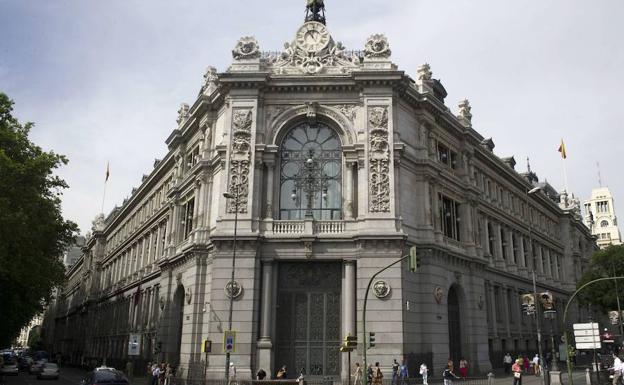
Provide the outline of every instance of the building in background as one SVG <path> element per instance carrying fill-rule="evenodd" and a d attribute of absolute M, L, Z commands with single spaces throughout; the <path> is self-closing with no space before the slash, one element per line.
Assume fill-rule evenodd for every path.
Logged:
<path fill-rule="evenodd" d="M 415 275 L 399 264 L 385 271 L 375 281 L 369 297 L 366 330 L 376 333 L 376 346 L 368 351 L 368 360 L 388 368 L 394 358 L 406 358 L 412 376 L 423 361 L 439 374 L 449 358 L 467 358 L 472 373 L 484 373 L 501 364 L 505 352 L 533 355 L 537 350 L 534 318 L 521 315 L 520 295 L 531 292 L 533 271 L 540 291 L 550 291 L 559 309 L 573 290 L 596 245 L 576 206 L 565 203 L 552 186 L 540 183 L 534 172 L 518 173 L 514 157 L 497 157 L 493 140 L 482 137 L 473 126 L 470 102 L 463 100 L 454 114 L 445 103 L 446 91 L 425 63 L 411 77 L 392 63 L 389 42 L 382 33 L 368 36 L 362 51 L 349 51 L 331 36 L 315 1 L 305 20 L 281 53 L 261 52 L 255 37 L 242 37 L 234 48 L 232 65 L 223 73 L 209 66 L 196 101 L 180 108 L 177 126 L 166 140 L 168 151 L 120 206 L 96 218 L 83 255 L 68 271 L 68 281 L 49 311 L 48 343 L 75 363 L 97 361 L 119 366 L 132 359 L 137 369 L 154 360 L 172 362 L 184 379 L 223 378 L 226 359 L 223 341 L 233 297 L 233 330 L 237 331 L 233 358 L 240 378 L 249 377 L 260 368 L 271 374 L 284 364 L 293 372 L 305 371 L 307 378 L 348 378 L 347 357 L 338 351 L 346 334 L 357 335 L 361 345 L 351 359 L 362 362 L 362 306 L 367 283 L 376 271 L 406 254 L 411 245 L 417 246 L 421 267 Z M 130 355 L 129 342 L 140 335 L 138 355 Z M 202 350 L 202 340 L 213 341 L 208 363 Z M 559 318 L 553 322 L 557 342 L 561 334 Z M 231 281 L 234 248 L 236 252 L 235 279 Z M 223 197 L 224 192 L 238 197 L 237 201 Z"/>
<path fill-rule="evenodd" d="M 618 226 L 613 196 L 608 187 L 600 187 L 592 190 L 590 199 L 584 202 L 584 208 L 585 214 L 584 219 L 586 226 L 590 228 L 593 235 L 596 236 L 598 247 L 604 248 L 610 245 L 618 245 L 622 244 L 622 238 Z"/>
<path fill-rule="evenodd" d="M 82 248 L 86 245 L 86 240 L 84 236 L 75 236 L 74 244 L 67 249 L 63 255 L 63 263 L 67 269 L 75 264 L 77 260 L 81 257 L 83 253 Z"/>

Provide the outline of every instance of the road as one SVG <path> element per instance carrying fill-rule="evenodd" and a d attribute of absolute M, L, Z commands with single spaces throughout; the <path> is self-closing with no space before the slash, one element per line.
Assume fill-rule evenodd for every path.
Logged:
<path fill-rule="evenodd" d="M 86 372 L 83 370 L 72 368 L 61 368 L 59 380 L 38 380 L 36 375 L 30 375 L 26 372 L 20 372 L 18 376 L 5 376 L 3 384 L 6 385 L 79 385 Z"/>

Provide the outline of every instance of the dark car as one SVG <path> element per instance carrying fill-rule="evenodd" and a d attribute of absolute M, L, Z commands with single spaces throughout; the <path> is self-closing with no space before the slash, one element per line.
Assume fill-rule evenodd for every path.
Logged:
<path fill-rule="evenodd" d="M 98 385 L 102 384 L 111 385 L 129 385 L 130 383 L 124 373 L 120 371 L 113 368 L 105 367 L 99 367 L 92 371 L 88 373 L 85 378 L 81 381 L 81 385 Z"/>

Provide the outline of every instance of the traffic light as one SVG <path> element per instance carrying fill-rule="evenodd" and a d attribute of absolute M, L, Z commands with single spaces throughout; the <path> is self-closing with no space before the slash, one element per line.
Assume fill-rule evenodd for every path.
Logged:
<path fill-rule="evenodd" d="M 375 332 L 369 332 L 368 341 L 368 348 L 370 348 L 375 347 Z"/>
<path fill-rule="evenodd" d="M 344 340 L 344 345 L 348 348 L 350 348 L 355 349 L 357 346 L 357 337 L 355 336 L 347 335 Z"/>
<path fill-rule="evenodd" d="M 417 251 L 416 246 L 412 246 L 410 249 L 409 254 L 409 270 L 414 273 L 418 270 L 419 266 L 418 260 L 417 257 Z"/>

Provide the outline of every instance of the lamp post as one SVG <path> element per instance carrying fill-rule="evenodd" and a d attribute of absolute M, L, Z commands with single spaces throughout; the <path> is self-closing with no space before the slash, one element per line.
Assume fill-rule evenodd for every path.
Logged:
<path fill-rule="evenodd" d="M 236 184 L 235 194 L 228 192 L 223 193 L 223 196 L 227 199 L 234 199 L 235 217 L 234 226 L 233 249 L 231 276 L 230 282 L 226 286 L 226 293 L 229 284 L 229 295 L 230 299 L 229 303 L 228 330 L 232 331 L 233 306 L 235 286 L 234 282 L 235 276 L 236 251 L 237 241 L 237 230 L 239 206 L 239 183 Z M 229 381 L 230 353 L 230 351 L 226 351 L 225 374 L 226 380 Z"/>
<path fill-rule="evenodd" d="M 550 332 L 551 336 L 551 357 L 552 363 L 550 371 L 559 372 L 558 361 L 556 354 L 555 346 L 554 329 L 554 325 L 556 317 L 556 311 L 553 310 L 549 311 L 545 311 L 543 317 L 550 320 L 551 328 Z"/>
<path fill-rule="evenodd" d="M 536 330 L 538 342 L 538 350 L 540 366 L 542 366 L 541 375 L 541 379 L 542 385 L 546 385 L 546 374 L 544 369 L 544 358 L 542 348 L 542 343 L 539 311 L 540 307 L 538 303 L 535 272 L 535 264 L 532 262 L 532 276 L 533 292 L 535 307 Z M 541 190 L 543 188 L 538 186 L 530 190 L 526 190 L 526 203 L 528 219 L 528 228 L 529 242 L 531 253 L 531 258 L 534 254 L 532 236 L 532 225 L 531 214 L 529 204 L 529 196 Z"/>

